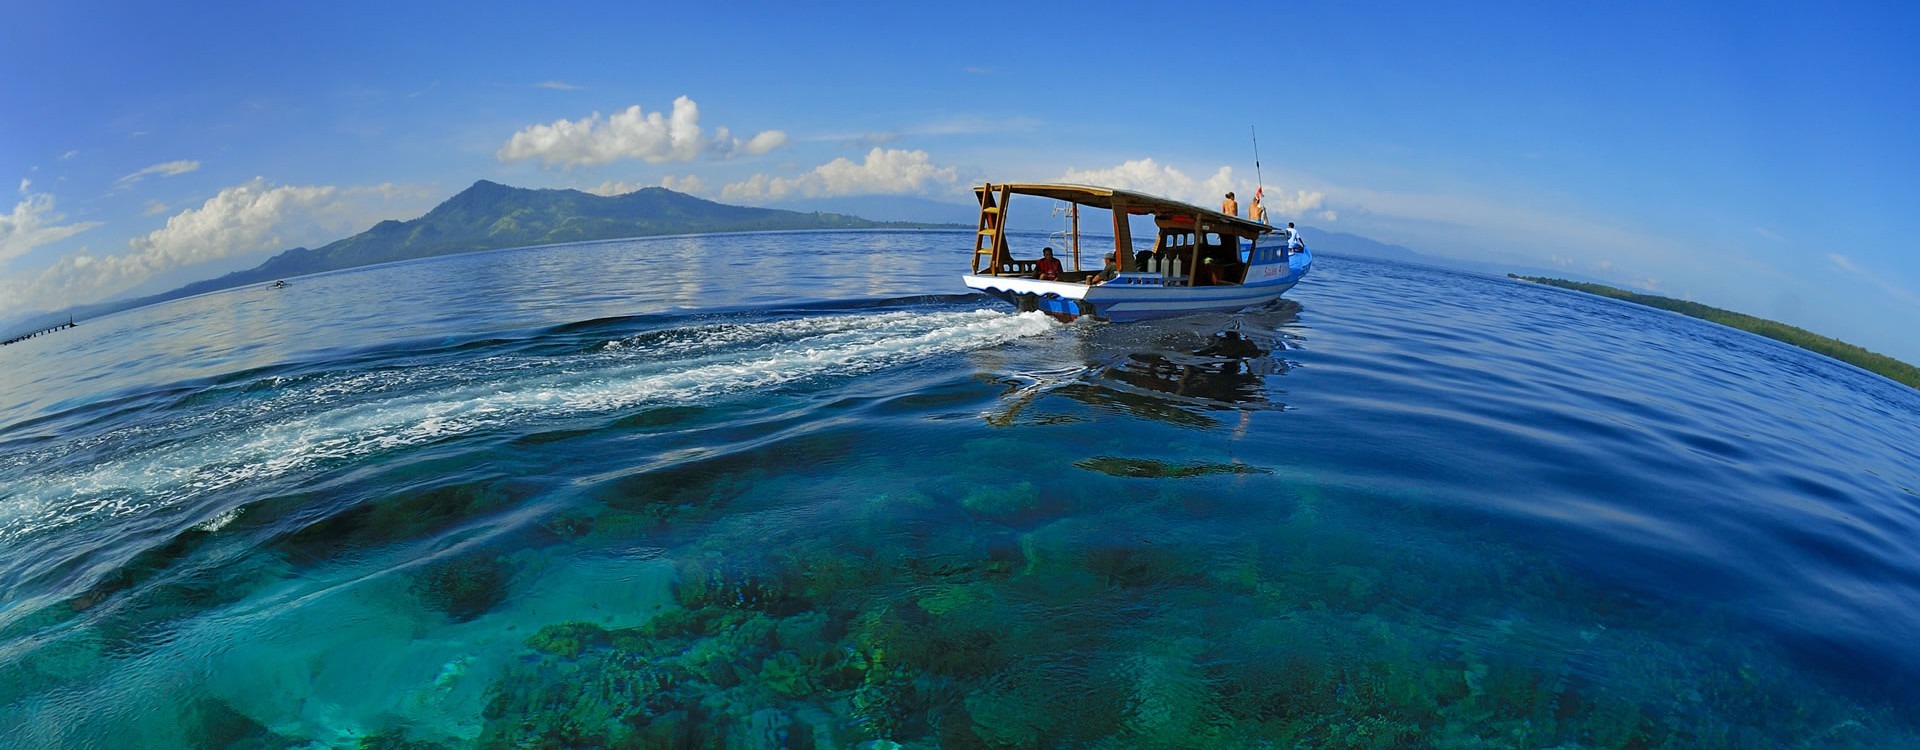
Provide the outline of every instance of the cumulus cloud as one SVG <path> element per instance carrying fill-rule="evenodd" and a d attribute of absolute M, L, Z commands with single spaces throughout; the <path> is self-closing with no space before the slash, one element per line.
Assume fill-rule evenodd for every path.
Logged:
<path fill-rule="evenodd" d="M 583 192 L 608 197 L 631 193 L 654 185 L 644 183 L 619 180 L 607 180 L 596 186 L 580 188 Z M 678 192 L 696 194 L 706 189 L 705 182 L 695 175 L 680 177 L 669 175 L 662 177 L 658 186 Z"/>
<path fill-rule="evenodd" d="M 1235 192 L 1244 207 L 1258 186 L 1251 182 L 1236 179 L 1231 167 L 1221 166 L 1205 179 L 1195 179 L 1177 168 L 1147 158 L 1127 161 L 1115 167 L 1083 170 L 1070 168 L 1056 181 L 1096 185 L 1145 193 L 1210 207 L 1215 205 L 1229 191 Z M 1320 191 L 1295 190 L 1290 193 L 1277 188 L 1265 191 L 1264 204 L 1272 217 L 1301 216 L 1323 208 L 1325 196 Z M 1327 209 L 1318 215 L 1325 221 L 1334 221 L 1335 213 Z"/>
<path fill-rule="evenodd" d="M 581 188 L 582 192 L 608 197 L 630 193 L 649 186 L 645 184 L 613 180 L 607 180 L 596 186 Z"/>
<path fill-rule="evenodd" d="M 1325 195 L 1319 191 L 1295 190 L 1290 193 L 1277 189 L 1266 192 L 1264 203 L 1268 209 L 1270 215 L 1278 217 L 1315 215 L 1322 221 L 1331 222 L 1336 221 L 1338 216 L 1336 211 L 1324 208 Z"/>
<path fill-rule="evenodd" d="M 689 194 L 698 194 L 706 191 L 707 185 L 698 175 L 689 175 L 682 177 L 668 175 L 662 177 L 661 186 L 674 191 Z"/>
<path fill-rule="evenodd" d="M 30 180 L 22 179 L 18 190 L 22 198 L 15 206 L 10 214 L 0 214 L 0 268 L 10 261 L 37 247 L 61 240 L 100 225 L 100 222 L 79 222 L 71 224 L 61 224 L 65 217 L 56 211 L 54 197 L 49 194 L 32 192 Z"/>
<path fill-rule="evenodd" d="M 200 162 L 191 160 L 177 160 L 152 165 L 120 178 L 114 183 L 114 190 L 125 190 L 149 176 L 173 176 L 194 171 L 200 167 Z"/>
<path fill-rule="evenodd" d="M 388 184 L 340 189 L 333 186 L 273 186 L 260 177 L 246 183 L 226 188 L 200 206 L 176 213 L 161 228 L 130 239 L 124 253 L 101 253 L 85 247 L 59 259 L 27 281 L 17 277 L 0 280 L 7 294 L 0 296 L 0 303 L 7 311 L 52 309 L 100 299 L 136 286 L 165 271 L 227 257 L 280 250 L 300 244 L 316 244 L 371 225 L 373 221 L 425 207 L 425 188 Z"/>
<path fill-rule="evenodd" d="M 720 194 L 723 201 L 765 202 L 797 197 L 922 193 L 931 186 L 951 186 L 957 179 L 956 168 L 934 165 L 926 151 L 877 148 L 871 149 L 861 163 L 842 157 L 814 168 L 810 173 L 790 178 L 757 174 L 747 180 L 723 186 Z"/>
<path fill-rule="evenodd" d="M 1199 182 L 1172 166 L 1159 164 L 1152 158 L 1127 161 L 1115 167 L 1087 170 L 1068 168 L 1057 181 L 1115 188 L 1150 194 L 1178 200 L 1195 201 L 1203 200 L 1210 189 L 1202 187 Z M 1223 167 L 1222 171 L 1230 180 L 1230 168 Z"/>
<path fill-rule="evenodd" d="M 765 153 L 786 144 L 789 137 L 781 130 L 767 130 L 746 139 L 735 138 L 727 127 L 717 127 L 709 137 L 700 125 L 698 104 L 684 95 L 674 101 L 671 114 L 647 113 L 638 104 L 604 118 L 598 111 L 586 118 L 530 126 L 515 133 L 495 156 L 502 162 L 536 159 L 547 169 L 606 164 L 621 159 L 641 159 L 651 163 L 691 161 L 703 155 L 720 160 L 740 155 Z"/>
<path fill-rule="evenodd" d="M 310 212 L 332 200 L 339 191 L 334 186 L 270 186 L 262 177 L 223 190 L 199 208 L 186 210 L 169 218 L 164 227 L 129 241 L 133 254 L 113 257 L 111 261 L 129 268 L 160 270 L 213 260 L 241 253 L 272 249 L 282 244 L 281 229 L 290 219 Z"/>

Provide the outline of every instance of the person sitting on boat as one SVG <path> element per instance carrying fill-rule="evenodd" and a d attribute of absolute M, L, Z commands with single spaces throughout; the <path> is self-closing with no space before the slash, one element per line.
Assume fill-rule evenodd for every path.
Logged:
<path fill-rule="evenodd" d="M 1238 216 L 1238 204 L 1234 193 L 1230 191 L 1225 194 L 1222 205 L 1221 212 L 1231 216 Z"/>
<path fill-rule="evenodd" d="M 1058 281 L 1063 269 L 1061 262 L 1055 257 L 1052 247 L 1045 247 L 1041 258 L 1037 260 L 1035 266 L 1036 278 L 1040 280 Z"/>
<path fill-rule="evenodd" d="M 1289 222 L 1285 230 L 1286 240 L 1286 246 L 1289 254 L 1293 254 L 1301 252 L 1304 248 L 1304 241 L 1302 235 L 1295 227 L 1293 222 Z"/>
<path fill-rule="evenodd" d="M 1118 274 L 1117 250 L 1105 256 L 1103 268 L 1098 274 L 1087 276 L 1087 285 L 1092 286 L 1110 280 Z"/>
<path fill-rule="evenodd" d="M 1268 218 L 1267 211 L 1262 203 L 1261 192 L 1257 191 L 1249 206 L 1248 218 L 1252 221 L 1264 224 L 1268 222 Z"/>

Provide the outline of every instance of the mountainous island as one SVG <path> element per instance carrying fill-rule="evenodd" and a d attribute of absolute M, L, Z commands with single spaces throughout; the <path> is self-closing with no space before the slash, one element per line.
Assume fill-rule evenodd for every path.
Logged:
<path fill-rule="evenodd" d="M 290 277 L 396 261 L 503 248 L 633 237 L 726 232 L 805 230 L 958 228 L 962 225 L 877 221 L 836 213 L 793 211 L 728 205 L 657 187 L 609 197 L 568 189 L 526 189 L 480 180 L 415 220 L 384 220 L 366 231 L 316 249 L 296 248 L 277 254 L 256 267 L 149 296 L 88 305 L 18 320 L 10 328 L 30 329 L 73 318 L 83 319 L 178 298 Z"/>

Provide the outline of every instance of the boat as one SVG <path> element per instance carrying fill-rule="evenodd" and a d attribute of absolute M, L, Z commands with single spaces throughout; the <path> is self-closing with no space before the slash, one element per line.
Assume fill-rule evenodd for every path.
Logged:
<path fill-rule="evenodd" d="M 981 207 L 970 274 L 962 276 L 967 287 L 1009 302 L 1019 311 L 1041 311 L 1066 321 L 1083 317 L 1114 322 L 1129 322 L 1208 312 L 1229 312 L 1273 302 L 1301 280 L 1311 267 L 1312 254 L 1302 247 L 1291 251 L 1276 237 L 1262 245 L 1276 227 L 1154 195 L 1097 186 L 1045 183 L 987 184 L 973 188 Z M 1010 246 L 1007 220 L 1014 195 L 1055 201 L 1068 221 L 1067 229 L 1052 235 L 1063 247 L 1051 248 L 1065 254 L 1057 274 L 1041 274 L 1041 257 L 1018 258 Z M 1109 214 L 1113 247 L 1096 249 L 1090 257 L 1082 253 L 1081 228 L 1083 210 L 1094 209 L 1091 221 L 1101 221 L 1100 210 Z M 1131 217 L 1151 216 L 1153 239 L 1135 248 Z"/>

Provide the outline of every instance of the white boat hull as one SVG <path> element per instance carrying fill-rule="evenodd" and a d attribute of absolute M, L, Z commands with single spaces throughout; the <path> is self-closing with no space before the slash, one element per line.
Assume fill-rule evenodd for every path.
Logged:
<path fill-rule="evenodd" d="M 1289 257 L 1286 265 L 1276 263 L 1250 268 L 1250 276 L 1268 277 L 1248 284 L 1203 286 L 1165 285 L 1160 274 L 1125 273 L 1108 282 L 1092 286 L 1076 282 L 1046 281 L 1020 276 L 963 275 L 964 282 L 970 288 L 1014 304 L 1020 310 L 1037 310 L 1065 318 L 1090 317 L 1119 323 L 1209 312 L 1230 312 L 1273 302 L 1294 286 L 1311 265 L 1311 254 L 1302 252 Z"/>

